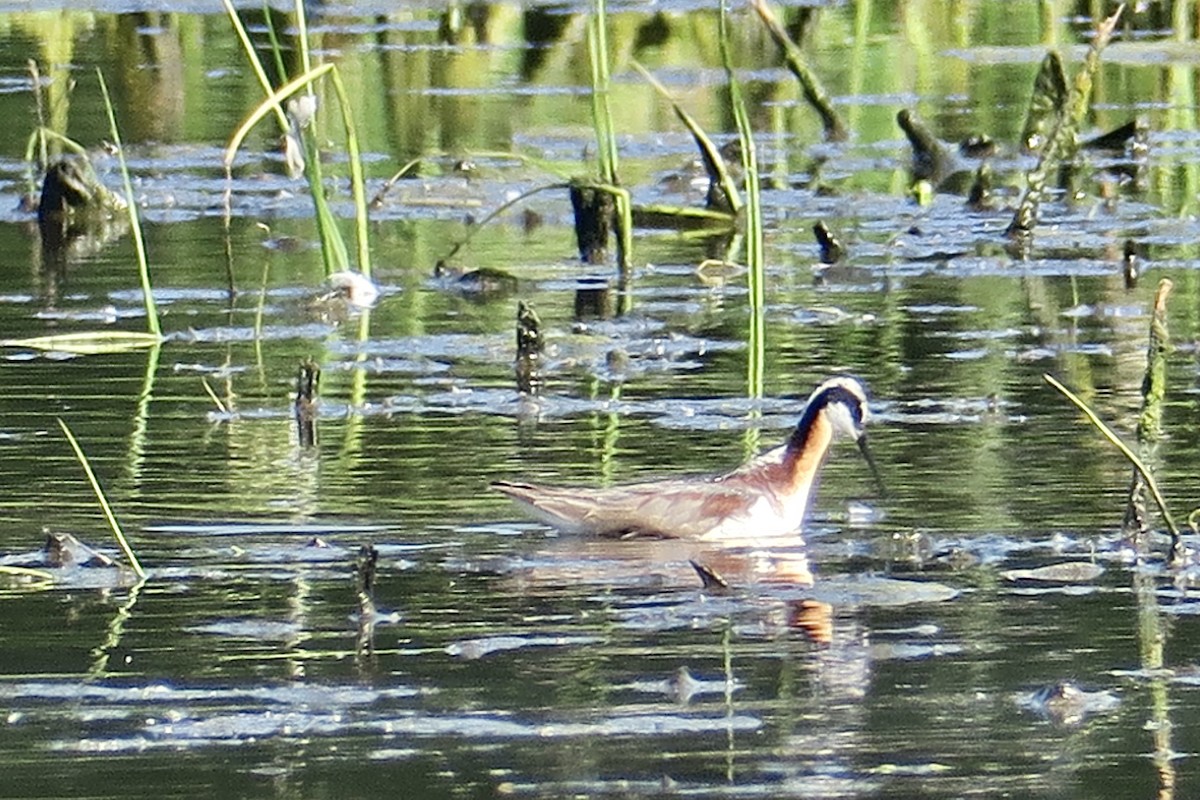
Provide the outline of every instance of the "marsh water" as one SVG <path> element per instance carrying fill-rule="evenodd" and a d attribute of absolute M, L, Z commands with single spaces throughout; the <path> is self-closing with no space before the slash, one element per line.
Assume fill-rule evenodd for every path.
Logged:
<path fill-rule="evenodd" d="M 1003 234 L 1031 159 L 1017 145 L 1039 61 L 1054 48 L 1075 74 L 1101 3 L 916 1 L 779 7 L 851 130 L 850 141 L 830 144 L 754 15 L 735 8 L 731 46 L 750 104 L 765 192 L 767 282 L 763 394 L 750 386 L 746 273 L 723 263 L 723 241 L 691 231 L 638 228 L 626 283 L 613 265 L 580 262 L 566 189 L 539 192 L 477 229 L 477 222 L 521 192 L 595 170 L 584 6 L 557 4 L 315 4 L 308 23 L 317 56 L 337 63 L 352 103 L 371 195 L 411 158 L 423 161 L 372 210 L 369 232 L 379 300 L 369 311 L 319 299 L 325 274 L 307 186 L 288 177 L 270 118 L 237 156 L 226 223 L 223 147 L 263 95 L 216 3 L 162 14 L 116 4 L 9 4 L 0 18 L 0 339 L 0 499 L 4 564 L 38 563 L 48 533 L 68 533 L 115 558 L 121 557 L 58 419 L 78 438 L 149 576 L 141 583 L 111 566 L 51 567 L 52 585 L 5 582 L 0 598 L 0 796 L 584 797 L 1193 797 L 1200 789 L 1200 635 L 1190 562 L 1168 568 L 1161 516 L 1139 552 L 1121 533 L 1130 466 L 1042 376 L 1056 375 L 1132 442 L 1157 284 L 1170 278 L 1168 390 L 1154 472 L 1180 526 L 1200 497 L 1200 414 L 1195 341 L 1200 334 L 1200 173 L 1194 4 L 1153 2 L 1134 10 L 1103 57 L 1085 136 L 1146 120 L 1145 152 L 1092 155 L 1074 191 L 1050 196 L 1026 257 L 1012 257 Z M 497 477 L 592 485 L 729 468 L 786 437 L 812 387 L 837 371 L 859 375 L 873 392 L 871 437 L 885 492 L 849 445 L 831 453 L 800 546 L 720 550 L 664 541 L 594 542 L 553 533 L 486 488 Z M 611 4 L 613 103 L 623 182 L 637 203 L 703 204 L 695 147 L 669 106 L 630 66 L 642 62 L 720 144 L 734 136 L 711 2 Z M 10 344 L 15 339 L 84 331 L 145 330 L 132 237 L 118 220 L 50 249 L 19 202 L 31 183 L 23 153 L 37 119 L 27 60 L 39 61 L 47 125 L 91 147 L 102 181 L 120 187 L 95 70 L 107 76 L 132 173 L 166 341 L 159 348 L 83 355 Z M 907 107 L 948 141 L 983 132 L 999 143 L 993 207 L 969 211 L 962 195 L 941 191 L 923 206 L 909 194 L 911 150 L 894 118 Z M 320 86 L 330 204 L 351 236 L 353 211 L 337 99 Z M 537 311 L 546 343 L 534 392 L 519 392 L 514 367 L 517 301 Z M 314 442 L 301 438 L 293 410 L 297 371 L 309 359 L 321 369 Z M 357 565 L 364 545 L 378 550 L 372 625 L 359 615 Z M 845 244 L 845 259 L 822 266 L 811 226 L 823 220 Z M 692 559 L 725 577 L 726 592 L 703 588 Z M 486 267 L 516 281 L 457 277 Z M 243 12 L 262 46 L 262 10 Z M 440 276 L 434 268 L 471 232 Z M 1127 241 L 1139 274 L 1127 277 Z"/>

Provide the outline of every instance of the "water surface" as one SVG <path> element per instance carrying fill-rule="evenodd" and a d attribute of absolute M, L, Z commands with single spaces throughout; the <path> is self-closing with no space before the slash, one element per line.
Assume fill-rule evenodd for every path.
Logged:
<path fill-rule="evenodd" d="M 49 527 L 117 555 L 89 488 L 54 419 L 66 419 L 84 447 L 150 575 L 142 585 L 111 569 L 58 569 L 53 588 L 3 588 L 0 755 L 10 796 L 525 796 L 1189 796 L 1197 705 L 1189 571 L 1167 571 L 1162 536 L 1140 560 L 1119 532 L 1129 467 L 1041 378 L 1051 372 L 1132 436 L 1156 282 L 1172 278 L 1170 393 L 1155 470 L 1177 517 L 1187 515 L 1197 473 L 1195 65 L 1184 25 L 1154 4 L 1107 53 L 1086 127 L 1096 133 L 1145 115 L 1151 143 L 1138 186 L 1091 173 L 1074 199 L 1052 198 L 1027 259 L 1013 260 L 1002 237 L 1027 159 L 1015 148 L 1036 67 L 1047 48 L 1058 47 L 1074 70 L 1090 26 L 1070 4 L 913 2 L 820 8 L 804 43 L 854 135 L 831 146 L 753 19 L 736 18 L 735 57 L 744 68 L 767 184 L 767 341 L 764 397 L 748 398 L 746 284 L 741 272 L 697 273 L 713 243 L 672 231 L 638 230 L 627 313 L 579 317 L 574 299 L 581 280 L 617 281 L 613 266 L 579 264 L 566 192 L 540 193 L 479 232 L 453 264 L 511 272 L 516 290 L 480 296 L 433 272 L 471 225 L 514 194 L 556 180 L 510 152 L 586 175 L 594 168 L 583 16 L 575 6 L 469 5 L 462 28 L 439 7 L 324 7 L 312 21 L 321 54 L 337 62 L 352 92 L 372 191 L 410 158 L 428 155 L 418 178 L 400 181 L 371 219 L 371 244 L 381 299 L 370 312 L 314 305 L 324 275 L 306 189 L 286 177 L 269 128 L 254 134 L 236 165 L 228 230 L 222 219 L 222 147 L 261 95 L 224 18 L 199 8 L 159 15 L 113 5 L 2 16 L 0 105 L 15 122 L 1 135 L 0 338 L 145 325 L 129 236 L 119 227 L 62 253 L 44 253 L 31 215 L 14 210 L 27 182 L 22 156 L 34 116 L 26 59 L 44 61 L 55 127 L 94 147 L 107 135 L 93 68 L 109 75 L 128 147 L 166 339 L 159 351 L 82 356 L 6 348 L 0 434 L 4 552 L 16 561 L 39 549 Z M 802 547 L 720 553 L 667 542 L 579 542 L 528 521 L 485 485 L 497 476 L 595 484 L 729 468 L 786 436 L 812 386 L 842 370 L 861 376 L 874 393 L 872 440 L 888 491 L 881 497 L 852 447 L 837 448 L 825 469 Z M 670 110 L 628 65 L 636 56 L 723 142 L 731 128 L 710 3 L 613 8 L 614 88 L 623 177 L 638 202 L 701 203 L 703 191 L 687 181 L 696 152 Z M 984 131 L 1001 143 L 999 208 L 977 213 L 949 192 L 920 207 L 907 194 L 910 149 L 893 120 L 912 107 L 948 140 Z M 518 392 L 513 367 L 517 299 L 538 310 L 548 344 L 536 397 Z M 291 408 L 297 369 L 308 358 L 322 368 L 316 444 L 302 445 Z M 375 625 L 359 619 L 355 567 L 363 544 L 379 549 Z M 341 132 L 329 115 L 331 202 L 351 230 Z M 846 241 L 848 260 L 822 269 L 810 228 L 822 219 Z M 704 591 L 688 559 L 714 565 L 732 584 L 729 594 Z M 1136 242 L 1143 272 L 1132 288 L 1121 274 L 1124 242 Z M 1067 681 L 1095 701 L 1063 708 Z"/>

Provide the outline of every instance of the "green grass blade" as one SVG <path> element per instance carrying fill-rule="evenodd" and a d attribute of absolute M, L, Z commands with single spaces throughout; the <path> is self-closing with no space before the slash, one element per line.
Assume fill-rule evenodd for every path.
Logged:
<path fill-rule="evenodd" d="M 242 23 L 237 10 L 233 6 L 233 2 L 229 0 L 221 0 L 238 39 L 254 73 L 254 77 L 258 78 L 258 85 L 263 87 L 263 94 L 269 97 L 271 93 L 271 79 L 266 76 L 266 71 L 263 67 L 263 62 L 258 59 L 258 53 L 250 39 L 250 35 L 246 31 L 246 26 Z M 275 113 L 275 118 L 280 124 L 280 131 L 288 131 L 288 116 L 279 102 L 275 102 L 275 107 L 270 109 Z"/>
<path fill-rule="evenodd" d="M 269 0 L 263 0 L 263 15 L 271 53 L 277 74 L 283 79 L 289 74 L 283 59 L 283 47 L 280 42 L 274 21 L 274 16 Z"/>
<path fill-rule="evenodd" d="M 1062 394 L 1084 413 L 1093 426 L 1119 450 L 1141 475 L 1152 495 L 1158 508 L 1172 535 L 1178 539 L 1179 531 L 1151 472 L 1141 460 L 1096 414 L 1085 402 L 1049 374 L 1043 374 L 1044 380 Z"/>
<path fill-rule="evenodd" d="M 68 426 L 62 419 L 58 417 L 57 421 L 70 444 L 90 483 L 108 523 L 116 539 L 128 562 L 139 578 L 145 578 L 146 574 L 124 534 L 119 523 L 116 518 L 82 448 Z"/>
<path fill-rule="evenodd" d="M 618 154 L 610 98 L 610 76 L 606 0 L 594 0 L 593 11 L 589 19 L 587 28 L 592 85 L 591 93 L 593 118 L 597 141 L 601 182 L 612 186 L 619 186 L 618 169 Z M 632 210 L 627 193 L 616 193 L 616 207 L 619 268 L 627 280 L 631 267 L 632 233 Z"/>
<path fill-rule="evenodd" d="M 349 254 L 336 219 L 329 206 L 325 193 L 322 167 L 315 133 L 310 129 L 306 129 L 302 134 L 306 155 L 306 162 L 305 174 L 316 214 L 326 277 L 336 272 L 350 269 Z"/>
<path fill-rule="evenodd" d="M 608 184 L 617 184 L 618 159 L 609 93 L 609 54 L 607 40 L 607 23 L 606 0 L 594 0 L 593 12 L 588 23 L 588 39 L 592 86 L 592 102 L 593 118 L 597 139 L 601 179 Z"/>
<path fill-rule="evenodd" d="M 746 254 L 750 308 L 750 327 L 748 333 L 748 393 L 755 398 L 762 397 L 764 389 L 765 337 L 764 310 L 765 306 L 764 249 L 761 196 L 754 137 L 740 84 L 735 75 L 729 45 L 728 15 L 726 1 L 722 0 L 721 6 L 719 39 L 722 59 L 728 80 L 731 104 L 738 130 L 745 176 Z"/>
<path fill-rule="evenodd" d="M 297 77 L 275 91 L 268 90 L 267 98 L 256 107 L 235 132 L 225 150 L 223 162 L 227 170 L 231 167 L 238 151 L 247 135 L 260 120 L 275 109 L 281 107 L 281 102 L 334 69 L 334 64 L 324 64 Z"/>
<path fill-rule="evenodd" d="M 21 588 L 34 589 L 41 589 L 51 585 L 56 581 L 54 575 L 43 570 L 7 565 L 0 565 L 0 575 L 26 580 L 31 583 Z"/>
<path fill-rule="evenodd" d="M 223 5 L 229 17 L 245 53 L 264 93 L 269 97 L 273 94 L 271 84 L 245 28 L 231 0 L 222 0 Z M 280 103 L 276 102 L 270 110 L 274 112 L 282 131 L 287 131 L 289 127 L 287 116 L 285 111 Z"/>
<path fill-rule="evenodd" d="M 349 257 L 336 220 L 324 195 L 323 177 L 315 137 L 311 130 L 304 130 L 301 135 L 307 152 L 305 173 L 316 212 L 326 275 L 349 268 Z M 273 92 L 251 113 L 234 134 L 225 150 L 224 161 L 227 177 L 230 173 L 236 154 L 249 131 L 265 116 L 283 100 L 335 69 L 333 64 L 325 64 L 306 72 Z"/>
<path fill-rule="evenodd" d="M 69 353 L 85 355 L 117 353 L 149 348 L 161 345 L 162 337 L 156 334 L 133 331 L 89 331 L 29 338 L 0 340 L 0 346 Z"/>
<path fill-rule="evenodd" d="M 369 208 L 379 208 L 383 206 L 387 195 L 398 181 L 408 174 L 424 160 L 424 156 L 412 159 L 402 166 L 399 170 L 386 180 L 373 196 L 369 203 Z"/>
<path fill-rule="evenodd" d="M 503 203 L 473 225 L 462 239 L 456 243 L 441 261 L 447 262 L 471 241 L 473 237 L 491 221 L 508 209 L 536 194 L 544 191 L 571 188 L 569 183 L 556 183 L 534 187 Z"/>
<path fill-rule="evenodd" d="M 300 51 L 301 65 L 304 72 L 311 72 L 311 54 L 308 39 L 308 32 L 304 0 L 294 0 L 294 11 L 296 18 L 298 46 Z"/>
<path fill-rule="evenodd" d="M 789 69 L 797 79 L 807 102 L 813 107 L 821 118 L 826 139 L 830 141 L 843 141 L 849 138 L 845 126 L 824 89 L 815 75 L 805 62 L 803 55 L 764 0 L 751 0 L 751 5 L 757 13 L 781 52 Z"/>
<path fill-rule="evenodd" d="M 371 260 L 369 242 L 368 211 L 361 154 L 348 96 L 339 72 L 335 67 L 331 77 L 338 98 L 347 139 L 348 155 L 351 174 L 351 185 L 355 208 L 357 258 L 359 271 L 368 278 L 371 276 Z"/>
<path fill-rule="evenodd" d="M 116 149 L 121 172 L 132 236 L 137 257 L 144 304 L 150 334 L 161 339 L 161 328 L 156 305 L 153 295 L 145 244 L 136 202 L 111 99 L 102 72 L 97 68 L 98 76 L 113 139 Z"/>
<path fill-rule="evenodd" d="M 719 149 L 690 114 L 679 105 L 669 92 L 667 88 L 639 63 L 635 61 L 631 65 L 663 98 L 670 102 L 676 116 L 690 132 L 698 148 L 705 163 L 706 171 L 710 176 L 715 175 L 730 203 L 732 211 L 736 213 L 743 207 L 742 199 L 735 182 Z"/>

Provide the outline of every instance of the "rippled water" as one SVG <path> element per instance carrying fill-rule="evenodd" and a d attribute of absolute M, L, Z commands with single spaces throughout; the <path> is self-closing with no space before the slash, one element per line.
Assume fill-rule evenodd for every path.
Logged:
<path fill-rule="evenodd" d="M 1137 113 L 1152 118 L 1145 187 L 1085 185 L 1074 202 L 1049 202 L 1029 259 L 1014 262 L 1002 247 L 1008 210 L 971 212 L 951 193 L 922 208 L 905 195 L 910 149 L 893 122 L 897 109 L 914 106 L 948 139 L 983 128 L 1005 144 L 995 169 L 1015 186 L 1028 161 L 1013 153 L 1037 60 L 1055 40 L 1076 60 L 1081 25 L 1061 6 L 1039 31 L 1040 5 L 900 4 L 897 14 L 864 3 L 822 10 L 810 45 L 856 135 L 848 145 L 827 145 L 748 18 L 738 24 L 768 176 L 766 397 L 747 399 L 747 294 L 742 273 L 696 272 L 711 243 L 670 231 L 638 230 L 629 313 L 582 319 L 574 310 L 578 285 L 614 271 L 578 264 L 566 192 L 540 194 L 480 232 L 456 263 L 510 271 L 516 290 L 480 295 L 434 273 L 434 265 L 490 208 L 547 179 L 531 165 L 482 152 L 509 149 L 583 173 L 591 139 L 581 18 L 569 7 L 490 6 L 491 41 L 442 44 L 435 9 L 326 12 L 315 26 L 364 102 L 364 143 L 373 189 L 414 154 L 447 150 L 395 189 L 370 226 L 380 300 L 370 314 L 313 303 L 324 275 L 303 187 L 284 178 L 266 133 L 238 166 L 228 235 L 221 220 L 221 148 L 258 95 L 221 17 L 102 14 L 74 19 L 72 131 L 92 145 L 101 137 L 91 64 L 147 63 L 117 84 L 167 339 L 160 351 L 81 356 L 6 348 L 0 410 L 4 564 L 37 563 L 47 527 L 117 556 L 87 483 L 54 419 L 71 424 L 150 574 L 143 584 L 115 568 L 54 566 L 52 587 L 3 583 L 0 752 L 5 796 L 526 796 L 1069 797 L 1190 796 L 1196 699 L 1193 571 L 1164 567 L 1165 536 L 1140 558 L 1119 533 L 1129 467 L 1041 378 L 1054 373 L 1129 436 L 1139 403 L 1152 297 L 1159 277 L 1172 278 L 1170 388 L 1156 472 L 1177 517 L 1187 516 L 1197 474 L 1195 143 L 1191 62 L 1180 57 L 1159 3 L 1108 55 L 1089 128 L 1108 129 Z M 853 448 L 837 448 L 826 467 L 802 546 L 723 550 L 666 542 L 596 542 L 555 535 L 485 488 L 496 476 L 596 484 L 729 468 L 785 437 L 813 385 L 842 370 L 860 375 L 873 390 L 871 438 L 887 491 L 881 495 Z M 10 210 L 0 223 L 0 339 L 100 328 L 138 330 L 144 321 L 128 235 L 121 229 L 48 259 L 29 216 Z M 636 201 L 700 202 L 686 178 L 693 145 L 620 55 L 616 73 L 623 166 Z M 671 36 L 649 46 L 650 10 L 617 8 L 614 38 L 651 66 L 713 131 L 727 128 L 717 56 L 706 51 L 707 9 L 663 8 Z M 512 360 L 517 299 L 540 313 L 548 346 L 537 396 L 518 393 Z M 35 26 L 15 12 L 0 46 L 14 89 L 0 103 L 26 119 L 31 102 L 23 71 Z M 298 366 L 309 357 L 322 368 L 315 446 L 301 444 L 291 405 Z M 24 131 L 4 135 L 0 207 L 13 208 L 23 187 Z M 355 568 L 364 544 L 379 550 L 374 616 L 361 615 Z M 847 243 L 847 262 L 820 268 L 810 227 L 822 219 Z M 129 57 L 127 42 L 183 47 L 200 62 L 175 74 L 167 56 Z M 1127 238 L 1143 253 L 1141 282 L 1127 288 L 1120 255 Z M 705 591 L 689 560 L 717 570 L 731 590 Z M 534 48 L 513 32 L 553 23 L 563 28 Z M 169 112 L 178 77 L 184 110 Z M 477 151 L 469 177 L 453 167 Z"/>

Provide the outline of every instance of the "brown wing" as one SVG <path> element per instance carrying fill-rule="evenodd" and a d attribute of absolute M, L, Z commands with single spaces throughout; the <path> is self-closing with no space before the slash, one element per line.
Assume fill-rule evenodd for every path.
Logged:
<path fill-rule="evenodd" d="M 668 538 L 698 538 L 707 533 L 731 515 L 743 510 L 754 500 L 738 486 L 709 481 L 665 481 L 600 489 L 546 486 L 524 483 L 496 482 L 491 487 L 510 496 L 542 521 L 568 532 L 607 536 L 650 536 Z"/>

